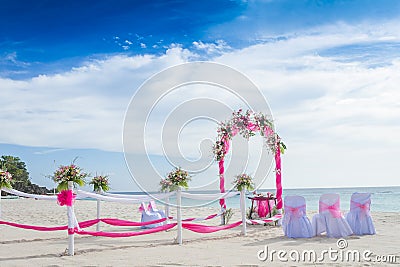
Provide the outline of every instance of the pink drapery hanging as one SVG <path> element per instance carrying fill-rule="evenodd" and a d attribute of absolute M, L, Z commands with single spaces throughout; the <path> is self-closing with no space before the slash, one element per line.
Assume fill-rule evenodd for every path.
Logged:
<path fill-rule="evenodd" d="M 276 204 L 277 209 L 282 209 L 283 204 L 282 199 L 282 192 L 281 169 L 281 161 L 279 137 L 278 136 L 278 141 L 276 145 L 275 157 L 276 173 L 276 194 L 277 206 Z M 224 164 L 224 157 L 219 162 L 220 189 L 220 193 L 225 193 Z M 229 152 L 230 143 L 227 137 L 224 137 L 222 141 L 224 143 L 225 155 Z M 274 134 L 272 129 L 266 126 L 265 131 L 265 136 L 272 134 Z M 220 205 L 223 209 L 226 209 L 225 199 L 220 199 L 219 201 Z M 252 130 L 254 129 L 259 130 L 257 126 L 250 123 L 247 127 Z"/>
<path fill-rule="evenodd" d="M 283 205 L 282 200 L 282 192 L 281 173 L 281 162 L 280 151 L 280 147 L 279 140 L 276 145 L 275 157 L 276 171 L 276 194 L 277 206 L 276 204 L 277 209 L 281 209 Z"/>
<path fill-rule="evenodd" d="M 225 185 L 224 174 L 224 159 L 221 159 L 219 162 L 219 167 L 220 185 L 220 191 L 221 193 L 225 193 L 225 188 L 224 183 Z M 220 206 L 224 209 L 226 209 L 226 205 L 224 197 L 219 200 Z"/>

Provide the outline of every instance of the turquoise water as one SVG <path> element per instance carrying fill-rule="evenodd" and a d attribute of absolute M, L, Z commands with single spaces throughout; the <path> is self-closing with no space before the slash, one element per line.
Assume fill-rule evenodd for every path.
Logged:
<path fill-rule="evenodd" d="M 372 194 L 371 199 L 371 211 L 386 212 L 400 212 L 400 186 L 394 187 L 367 187 L 345 188 L 318 188 L 296 189 L 283 189 L 283 198 L 287 195 L 299 195 L 305 197 L 308 210 L 318 210 L 318 203 L 320 195 L 327 193 L 336 193 L 340 194 L 341 206 L 341 210 L 349 210 L 351 194 L 355 192 L 367 192 Z M 219 207 L 219 201 L 207 202 L 183 198 L 182 201 L 183 206 L 208 206 Z M 225 200 L 228 208 L 239 208 L 239 195 Z M 141 193 L 135 192 L 119 192 L 117 193 L 130 194 L 144 194 L 142 191 Z M 271 192 L 275 193 L 275 190 L 269 189 L 271 190 L 260 190 L 257 192 Z M 203 193 L 217 193 L 217 191 L 212 192 L 208 191 L 206 192 L 193 192 L 194 194 Z M 171 197 L 170 202 L 175 204 L 175 199 Z M 247 206 L 248 208 L 251 204 L 250 200 L 247 200 Z"/>

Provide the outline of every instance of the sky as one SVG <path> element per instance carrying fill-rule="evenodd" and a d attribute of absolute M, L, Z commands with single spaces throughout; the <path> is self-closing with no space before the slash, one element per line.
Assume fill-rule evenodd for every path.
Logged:
<path fill-rule="evenodd" d="M 91 174 L 108 174 L 113 191 L 140 191 L 132 177 L 124 155 L 123 135 L 126 112 L 133 97 L 147 80 L 167 68 L 189 62 L 203 61 L 223 64 L 238 71 L 250 79 L 259 89 L 267 100 L 272 113 L 276 129 L 288 148 L 282 159 L 283 188 L 391 186 L 399 186 L 397 154 L 400 150 L 400 91 L 400 1 L 345 0 L 337 1 L 310 0 L 188 1 L 59 1 L 39 0 L 33 1 L 3 0 L 0 9 L 0 133 L 0 154 L 17 156 L 26 163 L 32 182 L 49 187 L 55 186 L 49 177 L 59 165 L 69 164 L 76 158 L 76 163 Z M 182 159 L 204 158 L 209 167 L 204 174 L 214 181 L 218 175 L 217 164 L 210 162 L 210 143 L 203 140 L 215 140 L 217 123 L 208 121 L 184 124 L 178 137 L 168 135 L 169 140 L 178 140 Z M 164 108 L 177 108 L 190 95 L 191 99 L 216 96 L 219 102 L 237 108 L 236 100 L 225 91 L 212 88 L 191 87 L 181 94 L 170 94 L 153 114 L 154 129 L 161 129 L 169 111 Z M 149 157 L 160 175 L 164 175 L 173 168 L 161 148 L 151 146 L 147 155 L 136 155 Z M 251 165 L 260 161 L 258 147 L 262 146 L 262 139 L 249 140 L 251 155 L 245 163 Z M 272 171 L 261 187 L 274 188 L 274 175 Z M 156 191 L 160 177 L 139 177 L 152 183 Z M 149 132 L 148 138 L 151 145 L 157 142 Z M 196 184 L 201 174 L 196 174 L 191 181 Z"/>

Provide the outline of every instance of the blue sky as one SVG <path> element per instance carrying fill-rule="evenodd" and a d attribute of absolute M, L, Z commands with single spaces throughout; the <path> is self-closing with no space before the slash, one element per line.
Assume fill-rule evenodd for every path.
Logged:
<path fill-rule="evenodd" d="M 18 156 L 27 163 L 33 182 L 50 187 L 52 182 L 44 177 L 54 171 L 54 164 L 67 164 L 78 156 L 78 163 L 87 171 L 109 174 L 114 190 L 136 190 L 125 164 L 122 149 L 122 128 L 125 112 L 133 94 L 146 79 L 165 68 L 178 64 L 198 60 L 209 60 L 232 66 L 246 75 L 258 85 L 270 104 L 278 130 L 290 149 L 284 157 L 284 187 L 311 187 L 399 185 L 396 158 L 400 145 L 396 138 L 400 133 L 400 94 L 398 90 L 400 67 L 400 1 L 286 1 L 282 0 L 226 1 L 61 1 L 2 1 L 0 12 L 0 121 L 3 129 L 0 134 L 0 153 Z M 155 151 L 151 155 L 156 163 L 168 170 L 159 152 Z M 273 182 L 268 181 L 265 187 L 273 187 Z"/>

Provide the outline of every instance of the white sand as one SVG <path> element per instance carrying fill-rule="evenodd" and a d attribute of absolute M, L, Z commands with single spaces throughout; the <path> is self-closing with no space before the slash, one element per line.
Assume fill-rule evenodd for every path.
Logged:
<path fill-rule="evenodd" d="M 263 250 L 267 245 L 269 250 L 283 250 L 288 253 L 296 249 L 300 253 L 304 250 L 315 250 L 319 257 L 322 250 L 337 249 L 335 238 L 317 237 L 307 239 L 290 239 L 283 236 L 282 229 L 278 226 L 248 226 L 248 234 L 244 236 L 240 235 L 241 227 L 209 234 L 200 234 L 191 232 L 187 230 L 183 231 L 183 245 L 173 244 L 176 236 L 176 228 L 166 232 L 127 238 L 114 238 L 83 236 L 75 235 L 75 256 L 66 256 L 65 252 L 68 246 L 67 235 L 66 231 L 50 232 L 41 232 L 0 225 L 0 266 L 187 266 L 297 266 L 301 265 L 310 266 L 326 264 L 332 266 L 374 266 L 378 263 L 364 261 L 358 262 L 337 262 L 331 261 L 327 254 L 323 263 L 295 262 L 286 255 L 288 262 L 280 262 L 276 255 L 272 263 L 270 257 L 265 261 L 259 260 L 257 256 L 258 251 Z M 400 264 L 400 221 L 398 213 L 382 213 L 372 212 L 377 234 L 372 236 L 353 236 L 346 238 L 349 246 L 345 250 L 358 250 L 362 254 L 365 250 L 369 250 L 373 253 L 370 258 L 374 260 L 376 255 L 382 256 L 393 255 L 397 256 L 397 264 Z M 65 207 L 61 207 L 50 201 L 27 199 L 2 199 L 1 204 L 1 219 L 5 221 L 42 226 L 54 226 L 65 225 L 67 220 Z M 110 217 L 136 221 L 140 221 L 140 215 L 137 210 L 138 206 L 102 202 L 102 217 Z M 96 201 L 76 201 L 75 212 L 79 221 L 94 219 L 96 215 Z M 183 209 L 183 217 L 204 217 L 218 211 L 214 208 Z M 115 227 L 102 224 L 101 231 L 139 231 L 138 227 Z M 231 222 L 240 221 L 240 212 L 236 210 Z M 210 225 L 218 225 L 221 220 L 217 218 L 205 222 Z M 379 263 L 380 266 L 386 266 L 390 263 Z M 89 230 L 96 230 L 93 225 Z"/>

